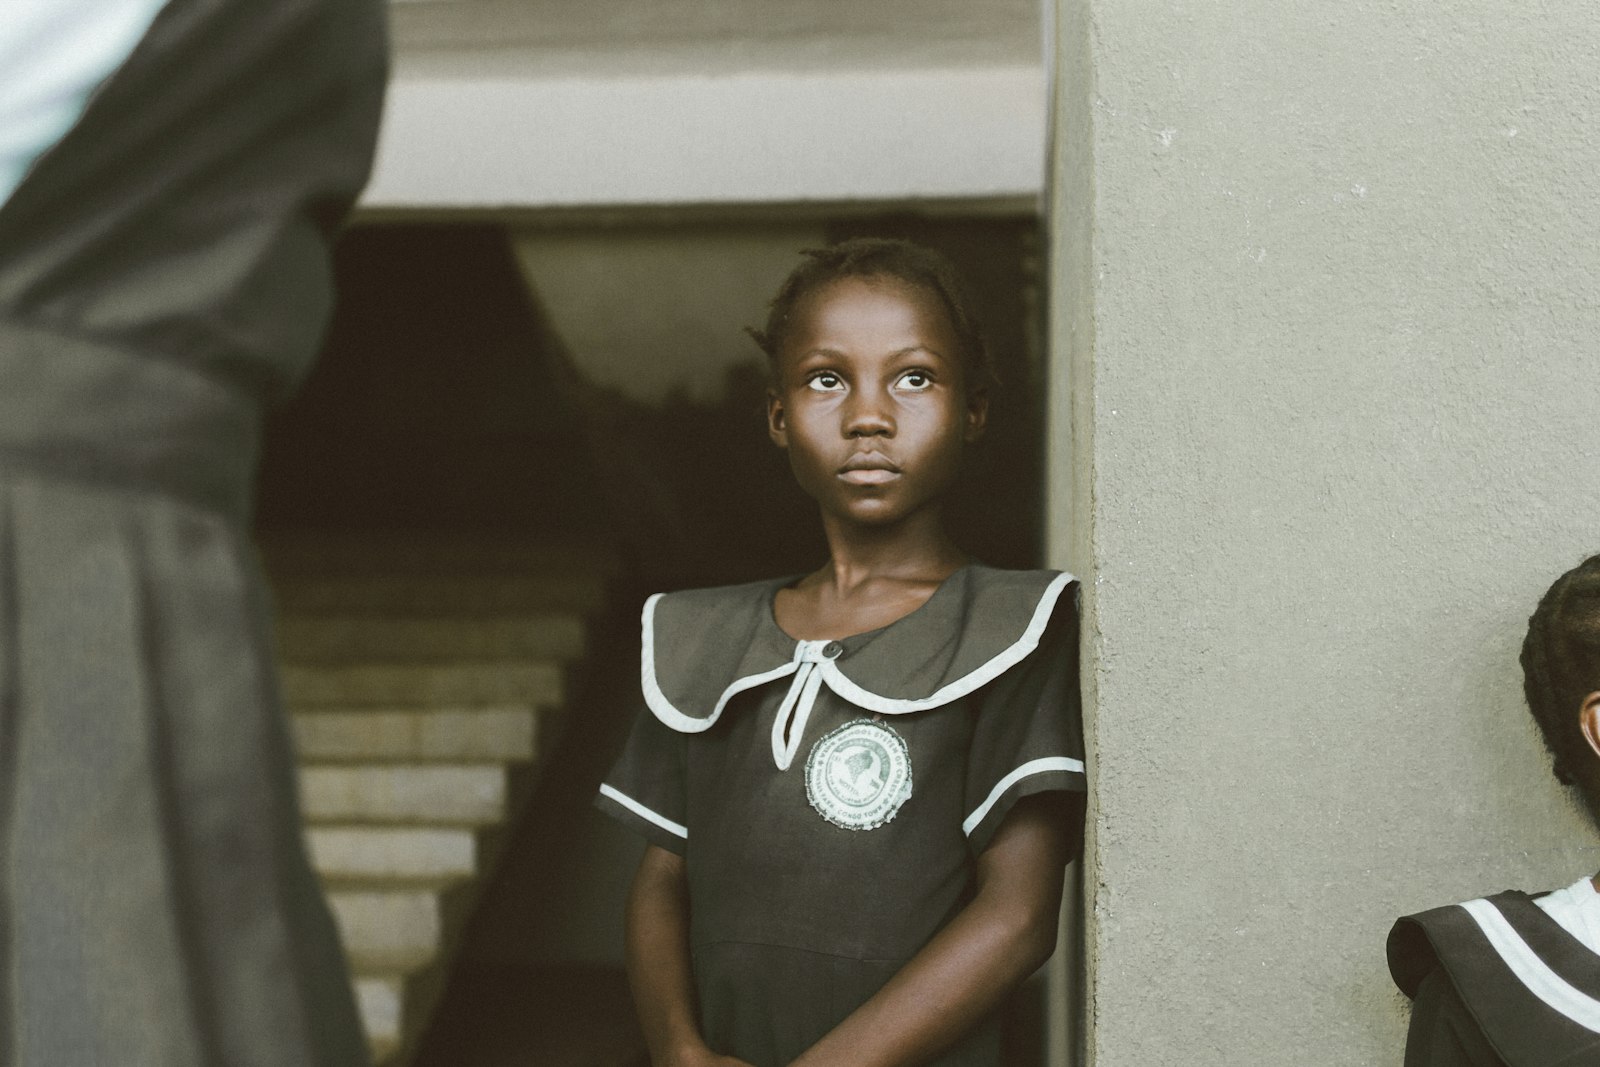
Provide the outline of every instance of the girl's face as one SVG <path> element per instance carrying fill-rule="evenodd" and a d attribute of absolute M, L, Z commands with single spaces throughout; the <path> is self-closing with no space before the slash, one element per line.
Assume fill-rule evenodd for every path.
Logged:
<path fill-rule="evenodd" d="M 769 434 L 787 453 L 800 486 L 821 504 L 824 514 L 859 525 L 891 526 L 936 505 L 956 476 L 965 445 L 981 436 L 987 413 L 987 397 L 968 390 L 958 341 L 938 295 L 893 277 L 845 277 L 826 284 L 797 303 L 775 366 L 775 383 L 768 396 Z"/>

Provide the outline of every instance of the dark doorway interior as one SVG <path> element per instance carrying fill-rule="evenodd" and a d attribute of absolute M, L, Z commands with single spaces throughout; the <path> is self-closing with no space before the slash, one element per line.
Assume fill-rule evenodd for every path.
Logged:
<path fill-rule="evenodd" d="M 586 537 L 605 529 L 607 520 L 577 413 L 560 396 L 550 346 L 497 225 L 366 226 L 349 231 L 336 249 L 338 307 L 323 354 L 296 397 L 269 420 L 258 498 L 258 524 L 266 530 L 291 528 L 502 531 L 549 538 Z"/>
<path fill-rule="evenodd" d="M 542 755 L 537 783 L 462 940 L 456 970 L 417 1063 L 483 1067 L 518 1049 L 527 1063 L 588 1063 L 569 1030 L 584 1030 L 626 1062 L 633 1029 L 621 975 L 621 903 L 640 845 L 589 808 L 589 797 L 636 709 L 637 604 L 650 591 L 806 571 L 822 562 L 824 551 L 812 506 L 795 488 L 763 429 L 764 364 L 752 344 L 748 361 L 727 366 L 720 396 L 671 391 L 652 403 L 593 380 L 523 276 L 503 226 L 476 224 L 372 225 L 351 230 L 337 252 L 340 306 L 323 357 L 296 399 L 271 419 L 259 488 L 258 523 L 265 533 L 323 531 L 475 536 L 489 533 L 541 543 L 607 546 L 620 560 L 610 609 L 592 620 L 587 662 L 572 675 L 566 728 Z M 1030 217 L 960 218 L 901 214 L 817 221 L 824 241 L 862 234 L 908 237 L 947 251 L 969 274 L 1002 384 L 993 401 L 990 428 L 951 504 L 950 520 L 960 542 L 982 560 L 1001 566 L 1037 566 L 1041 547 L 1044 391 L 1037 293 L 1041 284 L 1036 220 Z M 1037 991 L 1019 1007 L 1015 1064 L 1037 1063 Z M 761 227 L 762 223 L 627 223 L 667 241 L 698 226 Z M 544 1013 L 553 1017 L 559 1054 L 549 1060 L 530 1047 Z M 581 236 L 602 244 L 616 227 L 592 226 Z M 559 1008 L 568 993 L 586 1005 L 587 1014 Z M 728 321 L 730 336 L 749 323 Z"/>

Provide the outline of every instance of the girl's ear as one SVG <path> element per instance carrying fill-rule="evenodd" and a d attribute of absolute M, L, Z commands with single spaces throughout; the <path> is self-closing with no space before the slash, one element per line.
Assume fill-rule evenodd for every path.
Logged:
<path fill-rule="evenodd" d="M 775 445 L 781 449 L 787 449 L 787 437 L 786 418 L 781 398 L 775 389 L 769 388 L 766 393 L 767 399 L 767 419 L 769 436 Z"/>
<path fill-rule="evenodd" d="M 967 396 L 964 435 L 964 440 L 968 443 L 979 441 L 985 432 L 989 405 L 989 397 L 986 389 L 971 390 Z"/>
<path fill-rule="evenodd" d="M 1588 694 L 1583 700 L 1580 706 L 1580 728 L 1585 739 L 1591 749 L 1600 757 L 1600 690 Z"/>

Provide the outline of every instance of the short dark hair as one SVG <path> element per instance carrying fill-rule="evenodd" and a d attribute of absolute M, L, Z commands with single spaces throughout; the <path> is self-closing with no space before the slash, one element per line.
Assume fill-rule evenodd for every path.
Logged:
<path fill-rule="evenodd" d="M 1527 702 L 1553 758 L 1553 773 L 1562 783 L 1579 786 L 1593 814 L 1600 820 L 1600 776 L 1588 770 L 1595 757 L 1581 733 L 1577 711 L 1586 695 L 1600 690 L 1600 554 L 1596 554 L 1560 576 L 1542 598 L 1531 618 L 1520 656 Z"/>
<path fill-rule="evenodd" d="M 906 240 L 864 237 L 848 239 L 825 248 L 802 250 L 803 261 L 786 278 L 771 301 L 765 327 L 746 330 L 772 361 L 776 359 L 785 341 L 796 305 L 807 295 L 836 280 L 849 277 L 893 278 L 936 295 L 945 310 L 960 346 L 968 388 L 985 388 L 995 383 L 986 341 L 966 290 L 953 264 L 942 253 Z"/>

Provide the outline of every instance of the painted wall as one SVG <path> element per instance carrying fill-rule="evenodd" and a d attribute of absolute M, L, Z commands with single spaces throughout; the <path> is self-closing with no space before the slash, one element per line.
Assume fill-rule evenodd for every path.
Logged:
<path fill-rule="evenodd" d="M 1540 2 L 1368 0 L 1334 6 L 1243 0 L 1226 5 L 1064 0 L 1058 5 L 1057 322 L 1056 556 L 1093 577 L 1087 602 L 1089 741 L 1095 783 L 1087 932 L 1090 1062 L 1098 1066 L 1314 1063 L 1320 1067 L 1399 1062 L 1406 1011 L 1385 974 L 1383 939 L 1398 914 L 1507 887 L 1553 888 L 1600 867 L 1594 836 L 1553 780 L 1520 700 L 1516 655 L 1528 612 L 1553 576 L 1600 546 L 1600 357 L 1600 81 L 1595 75 L 1600 29 L 1586 0 Z"/>

